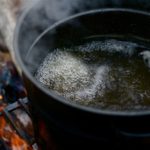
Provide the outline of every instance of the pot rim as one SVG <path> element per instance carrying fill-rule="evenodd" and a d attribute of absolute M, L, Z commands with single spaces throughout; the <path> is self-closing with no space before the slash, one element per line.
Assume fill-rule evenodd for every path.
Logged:
<path fill-rule="evenodd" d="M 149 116 L 150 114 L 150 110 L 132 111 L 119 111 L 99 109 L 90 107 L 84 106 L 66 101 L 64 97 L 58 95 L 53 92 L 51 92 L 46 88 L 40 85 L 42 84 L 38 83 L 31 73 L 29 72 L 27 68 L 23 62 L 21 58 L 19 49 L 18 44 L 18 40 L 21 27 L 22 23 L 27 15 L 31 11 L 32 7 L 31 7 L 25 11 L 19 19 L 16 26 L 14 34 L 14 39 L 13 43 L 15 55 L 16 60 L 20 67 L 22 71 L 33 84 L 44 93 L 50 97 L 63 104 L 78 110 L 99 115 L 104 115 L 118 117 L 123 117 L 147 116 L 145 115 Z M 32 49 L 35 44 L 50 30 L 59 25 L 62 23 L 66 22 L 71 19 L 73 19 L 80 16 L 85 15 L 92 13 L 96 13 L 115 12 L 126 12 L 142 15 L 149 17 L 150 17 L 150 13 L 143 11 L 133 9 L 119 8 L 104 8 L 100 9 L 96 9 L 79 13 L 66 18 L 59 21 L 55 23 L 49 27 L 42 33 L 37 37 L 31 46 L 30 49 Z"/>

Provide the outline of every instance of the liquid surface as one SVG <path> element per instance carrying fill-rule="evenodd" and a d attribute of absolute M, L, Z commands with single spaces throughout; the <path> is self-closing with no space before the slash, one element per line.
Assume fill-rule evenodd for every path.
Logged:
<path fill-rule="evenodd" d="M 58 94 L 63 96 L 72 103 L 77 103 L 83 105 L 100 109 L 104 109 L 119 110 L 123 111 L 126 110 L 141 110 L 150 109 L 150 52 L 146 46 L 132 42 L 130 42 L 113 39 L 109 39 L 107 40 L 98 40 L 85 42 L 69 48 L 64 48 L 56 49 L 49 54 L 38 69 L 35 75 L 36 79 L 40 82 L 45 86 L 54 91 Z"/>

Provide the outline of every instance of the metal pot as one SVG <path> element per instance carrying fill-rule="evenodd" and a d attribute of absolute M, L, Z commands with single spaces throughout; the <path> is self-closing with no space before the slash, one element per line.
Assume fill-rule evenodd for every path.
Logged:
<path fill-rule="evenodd" d="M 18 45 L 22 45 L 21 44 L 19 39 L 24 37 L 19 32 L 19 28 L 17 31 L 15 44 L 15 48 L 16 58 L 18 61 L 22 70 L 23 74 L 24 81 L 28 92 L 28 96 L 33 108 L 37 113 L 40 116 L 44 119 L 47 124 L 47 126 L 57 134 L 60 141 L 65 138 L 71 141 L 71 143 L 81 143 L 85 140 L 84 145 L 88 141 L 93 141 L 99 143 L 99 141 L 114 141 L 120 139 L 126 139 L 141 140 L 150 139 L 150 125 L 149 121 L 150 117 L 150 110 L 140 111 L 131 111 L 133 112 L 123 111 L 101 110 L 83 106 L 66 101 L 63 97 L 59 96 L 53 92 L 44 87 L 34 78 L 34 74 L 38 67 L 49 52 L 49 49 L 53 49 L 56 48 L 63 43 L 65 46 L 69 43 L 73 43 L 77 39 L 95 35 L 117 35 L 134 36 L 139 37 L 143 39 L 149 43 L 150 39 L 150 14 L 145 12 L 127 9 L 102 9 L 98 10 L 94 10 L 77 14 L 66 19 L 60 21 L 51 26 L 44 31 L 35 41 L 29 49 L 24 50 L 20 49 Z M 63 140 L 64 143 L 67 140 Z"/>

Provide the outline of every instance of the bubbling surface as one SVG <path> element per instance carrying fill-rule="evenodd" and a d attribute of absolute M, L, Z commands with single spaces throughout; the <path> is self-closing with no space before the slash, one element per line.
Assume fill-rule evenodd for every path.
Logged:
<path fill-rule="evenodd" d="M 52 51 L 44 60 L 36 72 L 35 77 L 42 85 L 54 91 L 58 94 L 65 97 L 67 101 L 78 104 L 99 109 L 106 109 L 126 111 L 149 109 L 150 107 L 150 52 L 148 48 L 135 42 L 131 42 L 114 39 L 109 39 L 107 40 L 102 40 L 88 41 L 81 44 L 76 45 L 69 48 L 59 48 Z"/>

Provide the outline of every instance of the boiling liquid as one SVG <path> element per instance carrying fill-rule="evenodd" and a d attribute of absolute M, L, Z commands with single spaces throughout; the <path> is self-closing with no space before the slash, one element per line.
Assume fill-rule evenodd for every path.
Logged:
<path fill-rule="evenodd" d="M 102 40 L 93 40 L 84 41 L 84 43 L 73 46 L 69 48 L 63 48 L 57 49 L 50 53 L 45 59 L 37 71 L 35 75 L 36 79 L 43 85 L 56 92 L 56 93 L 65 97 L 67 101 L 101 109 L 123 110 L 137 110 L 150 109 L 150 52 L 146 46 L 130 41 L 130 42 L 114 39 Z"/>

